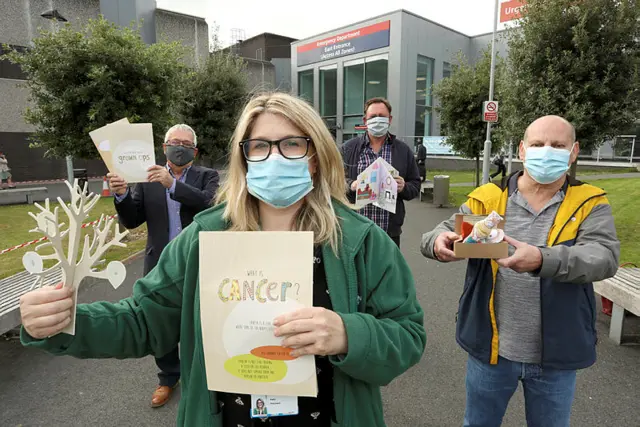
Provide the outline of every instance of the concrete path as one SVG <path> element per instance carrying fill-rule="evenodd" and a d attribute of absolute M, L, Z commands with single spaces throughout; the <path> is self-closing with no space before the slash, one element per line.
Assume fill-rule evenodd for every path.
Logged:
<path fill-rule="evenodd" d="M 5 426 L 62 426 L 73 427 L 170 426 L 175 424 L 178 398 L 174 399 L 164 408 L 150 409 L 149 400 L 156 383 L 156 368 L 152 357 L 136 360 L 79 360 L 68 357 L 55 357 L 35 350 L 22 348 L 17 340 L 0 341 L 0 425 Z M 427 347 L 421 363 L 383 389 L 387 426 L 392 427 L 461 427 L 465 402 L 464 379 L 466 355 L 455 343 L 455 314 L 463 283 L 465 263 L 440 264 L 426 259 L 418 252 L 421 234 L 452 214 L 454 209 L 436 209 L 425 203 L 413 201 L 407 205 L 407 217 L 402 238 L 402 250 L 415 276 L 418 297 L 426 313 Z M 640 419 L 640 346 L 616 346 L 608 338 L 609 317 L 603 316 L 598 305 L 598 364 L 579 373 L 572 425 L 578 427 L 637 426 Z M 81 292 L 81 301 L 116 300 L 131 294 L 132 279 L 141 275 L 142 263 L 137 261 L 128 268 L 128 280 L 116 292 L 107 283 L 94 283 Z M 513 398 L 503 424 L 507 427 L 523 427 L 525 422 L 521 388 Z M 627 332 L 640 337 L 640 323 L 637 318 L 629 318 Z"/>

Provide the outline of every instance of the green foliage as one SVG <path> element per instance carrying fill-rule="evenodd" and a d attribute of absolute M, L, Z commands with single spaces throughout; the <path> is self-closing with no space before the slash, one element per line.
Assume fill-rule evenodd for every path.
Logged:
<path fill-rule="evenodd" d="M 88 134 L 88 132 L 126 116 L 131 122 L 152 122 L 157 143 L 161 143 L 165 130 L 175 122 L 185 67 L 181 61 L 183 50 L 178 43 L 145 45 L 136 29 L 121 28 L 101 18 L 90 22 L 78 32 L 68 24 L 54 32 L 43 32 L 25 54 L 12 52 L 5 56 L 13 62 L 19 64 L 29 77 L 25 84 L 30 91 L 31 107 L 25 112 L 25 120 L 36 128 L 32 138 L 34 145 L 46 148 L 48 155 L 58 157 L 69 155 L 79 158 L 94 158 L 99 156 Z"/>
<path fill-rule="evenodd" d="M 491 58 L 490 50 L 485 50 L 481 59 L 475 65 L 470 65 L 467 59 L 462 53 L 458 54 L 456 66 L 452 70 L 451 77 L 441 80 L 434 88 L 434 95 L 439 99 L 440 105 L 438 109 L 441 121 L 441 135 L 447 135 L 447 142 L 457 154 L 467 158 L 478 158 L 484 147 L 487 124 L 482 121 L 482 113 L 483 103 L 488 100 L 489 93 Z M 494 95 L 494 100 L 500 101 L 501 87 L 500 75 L 503 69 L 503 61 L 497 56 L 496 61 L 496 77 Z M 493 146 L 498 150 L 499 142 Z"/>
<path fill-rule="evenodd" d="M 194 128 L 198 136 L 198 147 L 202 156 L 214 160 L 224 156 L 228 150 L 229 141 L 233 133 L 240 110 L 247 100 L 247 85 L 244 62 L 240 57 L 221 51 L 217 51 L 210 55 L 203 67 L 191 73 L 184 86 L 184 100 L 182 104 L 181 111 L 184 121 Z"/>
<path fill-rule="evenodd" d="M 508 83 L 505 87 L 505 103 L 501 107 L 504 116 L 509 118 L 502 130 L 511 135 L 523 135 L 526 128 L 536 118 L 549 114 L 561 115 L 574 124 L 583 150 L 589 151 L 599 146 L 603 141 L 620 133 L 640 117 L 640 99 L 638 66 L 640 62 L 640 2 L 632 0 L 529 0 L 527 11 L 520 28 L 510 31 Z"/>

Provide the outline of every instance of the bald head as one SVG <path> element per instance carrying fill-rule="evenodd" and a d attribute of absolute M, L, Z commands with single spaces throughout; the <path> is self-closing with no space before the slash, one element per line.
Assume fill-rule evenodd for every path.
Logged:
<path fill-rule="evenodd" d="M 574 126 L 565 119 L 559 116 L 550 115 L 539 118 L 529 125 L 525 133 L 523 141 L 520 142 L 519 156 L 522 161 L 525 161 L 527 148 L 532 147 L 541 147 L 548 146 L 559 149 L 563 149 L 571 151 L 570 165 L 575 162 L 579 153 L 579 144 L 576 140 L 576 134 Z"/>
<path fill-rule="evenodd" d="M 557 148 L 565 148 L 570 149 L 576 141 L 576 136 L 575 127 L 567 120 L 559 116 L 549 115 L 540 118 L 531 123 L 525 132 L 524 139 L 525 146 L 536 146 L 551 145 Z"/>

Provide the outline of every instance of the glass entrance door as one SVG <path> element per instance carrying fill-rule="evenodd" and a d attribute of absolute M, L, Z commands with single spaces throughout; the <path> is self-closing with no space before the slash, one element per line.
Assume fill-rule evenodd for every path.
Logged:
<path fill-rule="evenodd" d="M 332 134 L 335 142 L 337 134 L 337 70 L 338 72 L 337 64 L 319 68 L 319 93 L 320 99 L 319 101 L 320 113 L 328 128 Z"/>

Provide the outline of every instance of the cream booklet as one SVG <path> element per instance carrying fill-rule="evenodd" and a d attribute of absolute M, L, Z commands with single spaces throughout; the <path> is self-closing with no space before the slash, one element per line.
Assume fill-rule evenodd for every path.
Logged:
<path fill-rule="evenodd" d="M 209 390 L 244 394 L 286 396 L 317 396 L 317 384 L 314 356 L 290 357 L 290 349 L 281 346 L 283 338 L 275 337 L 272 322 L 279 315 L 313 305 L 313 232 L 201 232 L 199 238 L 200 311 L 207 381 Z"/>
<path fill-rule="evenodd" d="M 155 164 L 155 156 L 152 125 L 147 123 L 132 124 L 125 118 L 90 132 L 91 137 L 109 171 L 118 175 L 128 183 L 147 182 L 147 169 Z"/>

